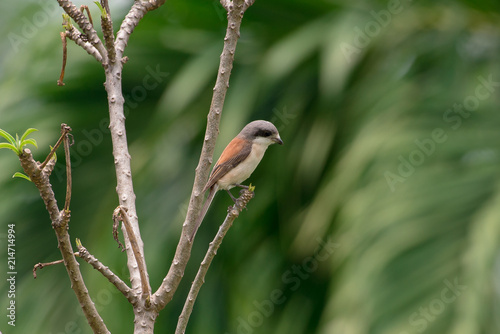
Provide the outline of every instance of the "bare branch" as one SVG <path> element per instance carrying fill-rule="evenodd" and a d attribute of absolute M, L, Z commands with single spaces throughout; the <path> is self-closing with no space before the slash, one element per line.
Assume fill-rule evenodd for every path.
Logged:
<path fill-rule="evenodd" d="M 107 0 L 100 0 L 101 5 L 105 10 L 108 15 L 112 15 L 111 14 L 109 6 L 109 1 Z"/>
<path fill-rule="evenodd" d="M 61 136 L 60 137 L 54 146 L 51 150 L 51 151 L 44 161 L 38 168 L 41 170 L 45 169 L 44 168 L 51 159 L 57 149 L 63 141 L 66 134 L 70 131 L 71 131 L 71 129 L 68 125 L 67 129 L 65 126 L 62 130 Z M 60 126 L 63 128 L 64 123 Z"/>
<path fill-rule="evenodd" d="M 87 41 L 82 40 L 82 35 L 76 28 L 72 27 L 70 27 L 72 28 L 66 31 L 66 36 L 76 44 L 81 47 L 89 54 L 95 58 L 98 62 L 103 63 L 103 58 L 101 54 L 99 52 L 92 44 Z"/>
<path fill-rule="evenodd" d="M 150 290 L 148 278 L 146 275 L 146 269 L 143 255 L 140 251 L 133 229 L 128 218 L 127 211 L 121 206 L 114 210 L 114 217 L 116 216 L 117 219 L 121 219 L 126 228 L 128 238 L 132 247 L 133 253 L 137 263 L 140 275 L 141 280 L 142 292 L 142 297 L 147 301 L 150 295 Z"/>
<path fill-rule="evenodd" d="M 91 14 L 88 6 L 86 5 L 82 5 L 80 6 L 80 10 L 83 14 L 84 11 L 86 11 L 88 18 L 89 21 L 92 26 L 93 26 L 93 22 Z"/>
<path fill-rule="evenodd" d="M 114 210 L 113 215 L 113 226 L 112 230 L 113 232 L 113 236 L 114 240 L 118 243 L 118 246 L 122 252 L 125 251 L 124 245 L 120 242 L 118 235 L 118 229 L 120 221 L 120 207 L 118 207 Z"/>
<path fill-rule="evenodd" d="M 114 36 L 113 25 L 109 8 L 108 0 L 101 0 L 101 4 L 106 14 L 105 16 L 101 15 L 101 25 L 106 47 L 108 54 L 109 63 L 113 64 L 116 60 L 115 40 Z"/>
<path fill-rule="evenodd" d="M 61 126 L 62 127 L 61 131 L 64 138 L 64 145 L 66 164 L 67 185 L 65 203 L 63 210 L 65 214 L 69 212 L 69 208 L 71 199 L 72 187 L 72 183 L 71 164 L 69 147 L 72 145 L 69 141 L 69 136 L 74 140 L 71 134 L 69 132 L 73 130 L 67 125 L 63 123 Z"/>
<path fill-rule="evenodd" d="M 134 234 L 139 251 L 143 257 L 143 242 L 141 238 L 139 224 L 135 202 L 136 197 L 134 190 L 132 179 L 131 164 L 131 157 L 129 153 L 126 131 L 124 109 L 124 101 L 121 84 L 122 63 L 117 61 L 106 68 L 106 79 L 105 86 L 108 97 L 108 104 L 110 121 L 109 126 L 113 148 L 113 154 L 117 184 L 116 189 L 119 201 L 119 205 L 127 209 L 127 214 L 133 233 L 128 233 L 125 224 L 122 224 L 122 230 L 124 238 L 125 249 L 127 254 L 127 264 L 130 275 L 131 286 L 138 294 L 142 289 L 142 285 L 141 274 L 148 275 L 146 269 L 143 273 L 139 272 L 138 265 L 128 236 Z"/>
<path fill-rule="evenodd" d="M 188 239 L 195 227 L 195 223 L 201 209 L 203 198 L 202 190 L 209 176 L 209 170 L 212 160 L 216 140 L 218 135 L 220 119 L 227 90 L 229 86 L 229 80 L 234 60 L 234 56 L 238 39 L 240 35 L 240 28 L 244 12 L 248 7 L 243 0 L 233 0 L 228 7 L 228 21 L 222 54 L 221 54 L 218 74 L 215 85 L 211 104 L 207 119 L 207 125 L 204 142 L 198 165 L 196 169 L 195 178 L 187 213 L 186 219 L 183 225 L 182 233 L 176 251 L 172 264 L 160 287 L 153 295 L 153 304 L 157 304 L 157 309 L 162 309 L 172 298 L 184 274 L 185 269 L 190 256 L 192 244 Z"/>
<path fill-rule="evenodd" d="M 62 260 L 58 260 L 46 263 L 37 263 L 33 268 L 33 276 L 35 280 L 37 278 L 36 271 L 45 267 L 62 263 L 65 261 L 61 259 Z M 77 252 L 74 253 L 75 256 L 79 256 L 79 253 Z"/>
<path fill-rule="evenodd" d="M 62 42 L 63 55 L 61 72 L 59 80 L 57 81 L 57 85 L 60 86 L 64 86 L 64 82 L 63 82 L 65 71 L 66 64 L 67 58 L 67 47 L 66 32 L 60 32 L 60 34 Z"/>
<path fill-rule="evenodd" d="M 107 53 L 105 48 L 97 33 L 90 22 L 80 10 L 69 0 L 57 0 L 60 6 L 77 24 L 86 36 L 89 41 L 98 51 L 102 57 L 102 59 L 107 60 Z"/>
<path fill-rule="evenodd" d="M 221 5 L 227 10 L 225 11 L 229 11 L 229 8 L 230 0 L 220 0 Z"/>
<path fill-rule="evenodd" d="M 86 249 L 77 238 L 77 245 L 79 252 L 79 256 L 88 263 L 95 269 L 98 271 L 124 295 L 131 304 L 135 304 L 137 300 L 137 296 L 133 292 L 131 288 L 125 283 L 115 274 L 106 266 L 99 261 L 99 260 L 89 253 L 87 249 Z"/>
<path fill-rule="evenodd" d="M 245 0 L 245 9 L 249 7 L 254 4 L 255 0 Z"/>
<path fill-rule="evenodd" d="M 165 3 L 165 0 L 152 0 L 148 1 L 135 1 L 130 10 L 123 20 L 119 30 L 116 37 L 115 46 L 117 53 L 116 58 L 120 60 L 123 56 L 124 50 L 127 45 L 130 36 L 136 27 L 147 12 L 154 10 L 158 8 Z"/>
<path fill-rule="evenodd" d="M 204 283 L 206 274 L 217 251 L 221 244 L 224 237 L 236 218 L 238 217 L 240 212 L 245 208 L 248 203 L 254 196 L 254 192 L 250 190 L 244 189 L 241 196 L 239 197 L 234 206 L 229 208 L 228 213 L 224 221 L 220 227 L 217 234 L 214 239 L 210 244 L 207 252 L 201 264 L 194 281 L 193 282 L 181 314 L 179 317 L 175 334 L 184 334 L 195 302 L 202 285 Z"/>
<path fill-rule="evenodd" d="M 69 211 L 59 211 L 55 197 L 49 179 L 49 173 L 42 168 L 35 162 L 29 149 L 24 149 L 19 158 L 24 171 L 37 187 L 49 213 L 56 236 L 58 241 L 58 245 L 71 283 L 71 287 L 74 291 L 85 316 L 94 333 L 109 333 L 105 325 L 89 295 L 81 274 L 78 262 L 77 262 L 72 248 L 68 231 Z M 52 151 L 48 158 L 52 156 Z"/>
<path fill-rule="evenodd" d="M 55 156 L 53 156 L 49 161 L 44 168 L 44 172 L 46 172 L 49 177 L 55 166 L 57 160 Z"/>

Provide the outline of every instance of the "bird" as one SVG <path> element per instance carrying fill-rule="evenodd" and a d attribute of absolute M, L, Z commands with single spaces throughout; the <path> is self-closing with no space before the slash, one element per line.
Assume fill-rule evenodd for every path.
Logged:
<path fill-rule="evenodd" d="M 257 120 L 251 122 L 245 126 L 237 136 L 226 146 L 214 167 L 207 182 L 202 191 L 203 194 L 208 190 L 210 190 L 204 205 L 196 222 L 195 227 L 190 237 L 191 243 L 208 210 L 215 195 L 218 190 L 226 190 L 235 203 L 237 199 L 231 194 L 230 189 L 237 186 L 248 190 L 248 186 L 240 184 L 249 178 L 260 162 L 263 157 L 265 152 L 270 145 L 275 144 L 283 145 L 283 142 L 275 125 L 270 122 L 263 120 Z"/>

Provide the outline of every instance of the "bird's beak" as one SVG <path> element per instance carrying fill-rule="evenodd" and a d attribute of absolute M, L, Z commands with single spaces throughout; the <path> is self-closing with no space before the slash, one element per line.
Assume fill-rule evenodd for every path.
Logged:
<path fill-rule="evenodd" d="M 282 145 L 284 144 L 280 137 L 278 136 L 272 139 L 272 140 L 277 143 L 281 145 Z"/>

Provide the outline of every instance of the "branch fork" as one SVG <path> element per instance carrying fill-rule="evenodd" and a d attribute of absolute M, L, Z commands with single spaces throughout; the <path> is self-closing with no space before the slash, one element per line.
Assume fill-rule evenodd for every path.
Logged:
<path fill-rule="evenodd" d="M 181 281 L 190 256 L 193 243 L 189 240 L 190 236 L 202 207 L 203 197 L 202 190 L 209 176 L 209 171 L 213 158 L 216 140 L 219 132 L 219 125 L 233 64 L 236 47 L 240 34 L 240 27 L 244 13 L 253 2 L 242 0 L 221 0 L 221 4 L 227 11 L 227 26 L 223 49 L 220 59 L 219 68 L 209 112 L 207 118 L 207 125 L 202 149 L 198 165 L 196 169 L 195 177 L 186 217 L 171 267 L 158 290 L 152 296 L 152 304 L 161 310 L 171 300 Z"/>
<path fill-rule="evenodd" d="M 210 244 L 206 254 L 200 266 L 196 276 L 192 284 L 181 314 L 179 317 L 175 334 L 184 334 L 197 297 L 202 285 L 205 281 L 206 274 L 226 234 L 236 218 L 237 218 L 242 210 L 246 207 L 248 203 L 254 196 L 253 186 L 248 189 L 243 189 L 240 196 L 236 201 L 234 205 L 228 208 L 228 213 L 224 221 L 221 225 L 214 239 Z"/>
<path fill-rule="evenodd" d="M 70 156 L 69 152 L 70 142 L 70 134 L 71 128 L 67 125 L 63 123 L 61 126 L 61 136 L 43 163 L 37 163 L 33 158 L 30 149 L 24 149 L 19 156 L 20 162 L 25 172 L 38 189 L 48 212 L 58 241 L 58 245 L 63 259 L 62 260 L 66 268 L 73 289 L 92 330 L 96 333 L 109 333 L 102 319 L 99 315 L 84 283 L 82 275 L 71 244 L 68 231 L 68 227 L 70 216 L 69 206 L 71 197 L 71 187 Z M 62 142 L 64 145 L 66 154 L 67 174 L 67 186 L 65 204 L 63 209 L 59 210 L 49 178 L 55 163 L 55 152 Z"/>
<path fill-rule="evenodd" d="M 219 0 L 227 12 L 227 28 L 212 100 L 207 118 L 207 126 L 186 217 L 172 263 L 162 283 L 156 292 L 151 291 L 135 204 L 135 194 L 133 188 L 124 114 L 124 99 L 121 86 L 122 68 L 127 59 L 124 52 L 130 36 L 145 14 L 162 6 L 166 0 L 134 1 L 130 10 L 123 20 L 115 37 L 108 0 L 100 0 L 103 40 L 98 36 L 87 8 L 83 7 L 79 9 L 69 0 L 56 0 L 69 17 L 63 19 L 64 31 L 61 35 L 63 46 L 63 64 L 59 84 L 63 86 L 64 70 L 67 56 L 66 49 L 66 39 L 72 40 L 103 65 L 106 77 L 105 88 L 107 92 L 110 121 L 110 128 L 117 181 L 117 192 L 119 204 L 113 215 L 114 224 L 113 235 L 118 242 L 118 227 L 121 220 L 128 268 L 130 275 L 130 287 L 122 281 L 105 266 L 89 253 L 77 239 L 78 255 L 96 269 L 121 291 L 134 308 L 134 333 L 153 333 L 154 323 L 159 311 L 171 300 L 179 285 L 191 254 L 192 244 L 188 237 L 201 210 L 203 198 L 202 190 L 208 177 L 219 129 L 219 125 L 232 68 L 243 15 L 255 0 Z M 69 159 L 70 127 L 64 128 L 60 139 L 43 164 L 35 163 L 29 150 L 25 149 L 19 157 L 24 170 L 37 187 L 50 215 L 58 240 L 60 250 L 74 291 L 94 333 L 109 333 L 89 296 L 72 249 L 67 228 L 70 220 L 71 178 L 71 168 Z M 197 274 L 179 321 L 176 333 L 184 333 L 196 297 L 212 260 L 225 235 L 235 219 L 253 196 L 253 190 L 244 190 L 233 207 L 229 208 L 226 218 L 210 246 Z M 64 143 L 66 155 L 67 188 L 64 208 L 59 211 L 48 177 L 56 161 L 52 157 L 60 142 Z M 69 18 L 75 22 L 77 27 L 72 25 Z M 84 14 L 86 9 L 88 18 Z"/>

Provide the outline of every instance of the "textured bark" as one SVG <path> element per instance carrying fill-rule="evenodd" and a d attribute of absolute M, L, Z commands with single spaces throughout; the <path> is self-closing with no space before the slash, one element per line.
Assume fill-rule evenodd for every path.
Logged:
<path fill-rule="evenodd" d="M 201 210 L 203 195 L 202 190 L 209 176 L 209 169 L 212 162 L 215 145 L 219 130 L 219 125 L 225 98 L 233 65 L 236 47 L 240 34 L 240 28 L 244 12 L 252 3 L 241 0 L 220 2 L 226 8 L 228 21 L 223 49 L 220 59 L 219 70 L 207 119 L 207 125 L 200 159 L 196 170 L 194 184 L 182 232 L 170 270 L 159 288 L 152 297 L 152 302 L 156 308 L 161 309 L 172 299 L 184 274 L 191 253 L 192 245 L 189 238 L 195 227 L 196 220 Z"/>
<path fill-rule="evenodd" d="M 38 189 L 43 200 L 52 222 L 52 226 L 55 231 L 60 251 L 71 283 L 71 287 L 75 293 L 85 316 L 94 333 L 109 333 L 105 325 L 89 295 L 82 276 L 72 248 L 68 231 L 69 211 L 63 210 L 59 210 L 49 178 L 53 166 L 50 162 L 50 158 L 42 169 L 42 164 L 35 162 L 29 149 L 25 149 L 18 157 L 25 173 L 32 181 Z"/>

